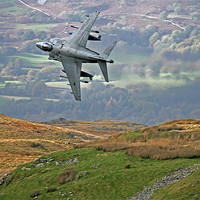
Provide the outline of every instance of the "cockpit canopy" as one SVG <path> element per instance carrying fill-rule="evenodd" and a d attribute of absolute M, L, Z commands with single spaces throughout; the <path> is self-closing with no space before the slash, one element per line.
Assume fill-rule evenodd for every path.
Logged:
<path fill-rule="evenodd" d="M 58 43 L 61 43 L 62 41 L 62 39 L 60 38 L 53 38 L 55 39 L 51 39 L 52 46 L 53 45 L 54 45 Z"/>

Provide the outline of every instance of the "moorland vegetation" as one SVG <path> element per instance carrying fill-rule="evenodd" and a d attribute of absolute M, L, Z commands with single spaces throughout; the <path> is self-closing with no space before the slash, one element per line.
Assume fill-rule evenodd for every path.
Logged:
<path fill-rule="evenodd" d="M 151 127 L 146 127 L 137 131 L 124 133 L 113 136 L 105 140 L 100 140 L 88 142 L 76 145 L 75 148 L 57 152 L 43 156 L 31 162 L 18 166 L 11 174 L 7 175 L 0 187 L 0 198 L 6 199 L 31 199 L 35 198 L 48 199 L 72 199 L 127 199 L 136 195 L 146 187 L 149 187 L 163 180 L 163 177 L 170 177 L 170 175 L 176 173 L 175 179 L 180 180 L 172 184 L 169 181 L 165 180 L 169 185 L 163 188 L 161 187 L 153 194 L 152 199 L 159 199 L 161 194 L 163 199 L 195 199 L 199 197 L 199 161 L 200 154 L 199 143 L 200 139 L 199 134 L 200 120 L 186 119 L 188 120 L 177 120 L 158 125 Z M 8 118 L 13 123 L 27 124 L 38 132 L 40 128 L 43 133 L 50 126 L 37 124 L 37 130 L 35 124 Z M 41 148 L 38 144 L 31 147 L 27 146 L 23 147 L 24 151 L 35 148 L 38 152 Z M 187 175 L 183 175 L 177 171 L 188 170 Z M 60 127 L 52 126 L 52 133 Z M 47 132 L 46 135 L 51 137 L 54 135 Z M 59 137 L 60 133 L 62 137 L 62 131 L 55 137 Z M 28 135 L 37 134 L 33 132 Z M 63 127 L 64 123 L 59 126 Z M 25 133 L 20 133 L 21 136 Z"/>

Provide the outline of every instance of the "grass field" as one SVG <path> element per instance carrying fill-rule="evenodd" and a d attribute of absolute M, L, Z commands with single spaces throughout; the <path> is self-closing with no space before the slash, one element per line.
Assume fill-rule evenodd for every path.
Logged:
<path fill-rule="evenodd" d="M 0 105 L 1 105 L 7 101 L 5 99 L 0 97 Z"/>
<path fill-rule="evenodd" d="M 48 30 L 48 29 L 56 27 L 58 24 L 38 24 L 33 26 L 32 24 L 19 24 L 15 27 L 18 29 L 27 29 L 35 31 L 41 31 Z"/>
<path fill-rule="evenodd" d="M 70 89 L 70 86 L 66 85 L 68 84 L 67 79 L 66 81 L 52 82 L 45 82 L 46 85 L 50 87 L 62 88 L 66 88 Z"/>
<path fill-rule="evenodd" d="M 16 58 L 21 58 L 23 61 L 25 65 L 30 66 L 34 66 L 34 70 L 36 67 L 40 68 L 48 66 L 61 66 L 61 63 L 53 61 L 49 61 L 48 59 L 48 55 L 37 54 L 21 52 L 22 53 L 18 53 L 16 56 L 12 56 Z"/>
<path fill-rule="evenodd" d="M 7 187 L 3 186 L 0 190 L 0 198 L 6 199 L 25 199 L 29 199 L 31 193 L 39 190 L 40 194 L 38 199 L 65 199 L 69 198 L 78 199 L 97 199 L 107 199 L 111 200 L 118 199 L 127 199 L 143 189 L 143 186 L 148 186 L 154 183 L 156 179 L 172 173 L 178 168 L 187 166 L 199 162 L 199 159 L 181 159 L 158 161 L 160 160 L 142 159 L 138 157 L 129 156 L 122 151 L 112 152 L 104 152 L 95 150 L 92 148 L 88 148 L 84 149 L 78 149 L 59 152 L 42 157 L 45 159 L 52 158 L 54 161 L 46 163 L 44 167 L 38 168 L 35 167 L 36 163 L 34 162 L 19 166 L 10 176 L 10 179 L 12 176 L 12 182 Z M 77 178 L 64 184 L 60 184 L 58 176 L 67 168 L 73 168 L 79 178 Z M 68 161 L 69 159 L 73 159 L 76 157 L 79 163 L 75 163 L 66 165 L 55 166 L 55 162 Z M 47 192 L 48 188 L 52 187 L 57 188 L 52 192 Z M 28 171 L 22 171 L 23 167 L 32 169 Z M 124 168 L 128 163 L 131 168 Z M 190 197 L 189 193 L 186 197 Z"/>
<path fill-rule="evenodd" d="M 5 83 L 1 83 L 0 81 L 0 88 L 4 88 L 5 87 Z"/>
<path fill-rule="evenodd" d="M 8 80 L 10 81 L 5 81 L 5 83 L 17 84 L 20 85 L 18 84 L 23 84 L 23 82 L 21 81 L 12 81 Z"/>
<path fill-rule="evenodd" d="M 186 81 L 183 79 L 168 79 L 160 77 L 139 77 L 138 75 L 132 74 L 125 74 L 119 79 L 121 80 L 114 81 L 113 84 L 119 87 L 125 87 L 130 84 L 134 84 L 145 83 L 149 85 L 154 88 L 176 87 L 181 86 L 186 84 Z"/>
<path fill-rule="evenodd" d="M 147 61 L 149 57 L 150 56 L 146 54 L 146 55 L 142 52 L 132 51 L 128 53 L 126 52 L 121 52 L 121 50 L 117 51 L 116 49 L 115 52 L 114 50 L 110 57 L 116 62 L 114 63 L 129 63 L 129 64 L 139 61 Z"/>
<path fill-rule="evenodd" d="M 28 9 L 24 7 L 20 7 L 17 5 L 15 0 L 11 0 L 9 1 L 10 7 L 4 8 L 3 6 L 2 8 L 0 7 L 0 11 L 8 13 L 12 15 L 24 14 L 30 11 L 28 10 L 30 9 Z M 0 6 L 2 4 L 2 5 L 8 3 L 8 1 L 6 0 L 1 0 L 0 2 Z"/>
<path fill-rule="evenodd" d="M 0 94 L 0 98 L 3 99 L 5 100 L 3 101 L 10 100 L 27 100 L 31 99 L 31 97 L 27 97 L 15 96 L 1 95 Z"/>

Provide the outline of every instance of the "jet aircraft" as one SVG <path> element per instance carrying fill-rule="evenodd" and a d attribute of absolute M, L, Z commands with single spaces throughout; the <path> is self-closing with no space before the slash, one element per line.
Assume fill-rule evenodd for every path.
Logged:
<path fill-rule="evenodd" d="M 67 77 L 66 77 L 69 81 L 72 91 L 72 93 L 77 101 L 81 101 L 81 97 L 80 82 L 81 82 L 80 77 L 88 77 L 91 81 L 94 76 L 86 72 L 81 71 L 82 63 L 98 63 L 103 75 L 106 82 L 109 82 L 107 68 L 107 63 L 113 63 L 113 60 L 108 58 L 110 54 L 117 42 L 115 41 L 105 49 L 105 51 L 101 54 L 98 53 L 86 47 L 88 40 L 101 40 L 101 36 L 97 37 L 90 35 L 90 32 L 98 33 L 98 31 L 92 31 L 92 27 L 96 20 L 100 12 L 97 11 L 92 14 L 86 18 L 86 20 L 82 23 L 80 27 L 71 26 L 76 29 L 70 36 L 66 39 L 55 38 L 50 41 L 52 42 L 36 42 L 36 46 L 42 50 L 49 52 L 49 60 L 54 60 L 59 61 L 62 63 L 64 70 L 61 70 L 66 73 Z M 88 83 L 88 80 L 83 82 Z"/>

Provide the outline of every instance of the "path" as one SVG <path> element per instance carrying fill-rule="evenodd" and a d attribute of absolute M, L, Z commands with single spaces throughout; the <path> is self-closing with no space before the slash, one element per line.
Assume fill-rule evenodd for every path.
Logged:
<path fill-rule="evenodd" d="M 39 9 L 31 6 L 22 1 L 23 0 L 17 0 L 24 5 L 29 8 L 40 12 L 46 15 L 51 17 L 51 15 L 50 14 Z"/>
<path fill-rule="evenodd" d="M 145 18 L 158 20 L 164 22 L 170 23 L 175 26 L 176 26 L 181 29 L 184 30 L 185 30 L 185 27 L 183 27 L 176 23 L 170 20 L 163 20 L 158 17 L 146 15 L 147 14 L 131 14 L 134 16 L 138 16 L 145 17 Z"/>

